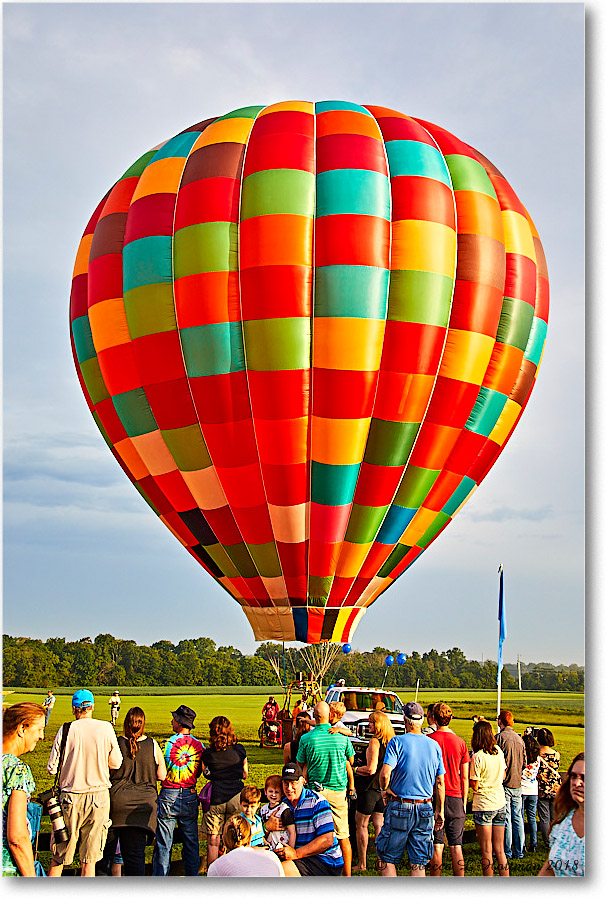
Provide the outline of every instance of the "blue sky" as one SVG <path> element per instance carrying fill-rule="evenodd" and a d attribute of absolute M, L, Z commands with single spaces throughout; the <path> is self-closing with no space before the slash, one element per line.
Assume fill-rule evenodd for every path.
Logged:
<path fill-rule="evenodd" d="M 459 647 L 470 657 L 496 657 L 498 565 L 504 564 L 508 627 L 505 660 L 584 663 L 584 107 L 583 4 L 474 3 L 304 4 L 47 4 L 9 3 L 4 5 L 4 631 L 13 634 L 78 637 L 106 632 L 143 643 L 202 635 L 251 653 L 256 645 L 241 609 L 191 559 L 139 497 L 111 457 L 88 412 L 76 378 L 69 345 L 68 306 L 73 261 L 85 223 L 108 188 L 140 154 L 196 121 L 243 106 L 292 99 L 340 99 L 388 106 L 442 125 L 484 153 L 508 178 L 533 217 L 545 249 L 552 286 L 548 342 L 535 391 L 514 437 L 476 494 L 437 541 L 369 611 L 356 632 L 352 646 L 364 650 L 380 645 L 405 651 Z"/>

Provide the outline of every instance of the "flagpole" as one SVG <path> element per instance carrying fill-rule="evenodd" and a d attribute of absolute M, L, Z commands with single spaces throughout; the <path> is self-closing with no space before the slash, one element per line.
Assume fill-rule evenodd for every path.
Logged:
<path fill-rule="evenodd" d="M 501 709 L 501 686 L 503 662 L 502 661 L 502 653 L 503 643 L 506 636 L 506 613 L 504 605 L 503 584 L 503 565 L 501 564 L 498 569 L 499 577 L 499 602 L 498 609 L 499 631 L 497 669 L 497 719 Z"/>
<path fill-rule="evenodd" d="M 282 644 L 283 644 L 282 648 L 283 652 L 283 676 L 284 688 L 286 691 L 287 685 L 286 679 L 285 662 L 285 643 L 283 640 Z"/>
<path fill-rule="evenodd" d="M 499 715 L 501 708 L 501 671 L 499 670 L 497 677 L 497 719 Z"/>

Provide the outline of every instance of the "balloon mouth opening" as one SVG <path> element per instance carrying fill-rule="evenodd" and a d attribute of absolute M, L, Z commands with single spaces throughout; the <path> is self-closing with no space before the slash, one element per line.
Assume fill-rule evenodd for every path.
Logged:
<path fill-rule="evenodd" d="M 349 644 L 366 608 L 324 608 L 311 606 L 305 607 L 253 607 L 241 606 L 253 631 L 255 640 L 299 641 L 305 644 Z"/>

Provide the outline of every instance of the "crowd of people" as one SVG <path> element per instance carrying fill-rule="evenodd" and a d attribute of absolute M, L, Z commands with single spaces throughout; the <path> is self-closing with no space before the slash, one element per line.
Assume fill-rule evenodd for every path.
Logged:
<path fill-rule="evenodd" d="M 413 877 L 441 875 L 446 842 L 454 876 L 464 876 L 463 838 L 469 790 L 483 876 L 509 876 L 509 860 L 526 854 L 524 816 L 528 819 L 529 852 L 537 848 L 538 832 L 549 853 L 539 875 L 584 876 L 584 753 L 575 756 L 562 783 L 553 736 L 547 728 L 516 733 L 512 713 L 503 709 L 497 718 L 497 731 L 482 717 L 475 717 L 471 747 L 451 729 L 452 711 L 444 701 L 433 704 L 425 712 L 416 700 L 405 704 L 405 733 L 396 735 L 387 713 L 375 708 L 369 715 L 369 739 L 363 754 L 355 754 L 351 732 L 343 725 L 344 703 L 318 701 L 312 710 L 297 710 L 293 739 L 284 746 L 283 768 L 259 786 L 248 784 L 248 758 L 227 717 L 212 718 L 206 744 L 193 734 L 196 712 L 182 703 L 171 714 L 172 735 L 159 743 L 145 734 L 146 718 L 142 708 L 134 706 L 124 716 L 123 734 L 117 737 L 112 724 L 94 718 L 95 699 L 90 691 L 82 688 L 72 695 L 73 721 L 58 728 L 46 767 L 55 780 L 58 802 L 52 822 L 50 877 L 58 877 L 78 852 L 82 876 L 146 874 L 146 847 L 153 844 L 152 876 L 168 876 L 175 829 L 179 827 L 185 875 L 282 877 L 345 876 L 366 870 L 370 822 L 374 830 L 378 872 L 392 878 L 406 859 Z M 3 875 L 47 875 L 34 855 L 32 810 L 35 787 L 29 766 L 20 758 L 42 739 L 52 704 L 17 703 L 3 712 Z M 206 861 L 200 858 L 201 840 L 206 840 Z M 352 866 L 353 847 L 357 852 L 357 865 Z M 207 781 L 199 792 L 201 775 Z"/>

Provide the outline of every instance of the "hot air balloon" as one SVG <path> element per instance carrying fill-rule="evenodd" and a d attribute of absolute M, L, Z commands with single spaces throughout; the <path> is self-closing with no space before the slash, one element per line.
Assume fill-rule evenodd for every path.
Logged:
<path fill-rule="evenodd" d="M 150 506 L 191 555 L 242 606 L 257 639 L 348 642 L 365 611 L 439 535 L 488 473 L 517 425 L 533 388 L 545 341 L 548 312 L 548 278 L 542 247 L 530 216 L 505 178 L 483 155 L 441 127 L 388 108 L 344 102 L 288 102 L 239 109 L 196 124 L 141 156 L 110 189 L 89 220 L 77 253 L 71 293 L 71 339 L 78 376 L 93 417 L 118 463 Z"/>

